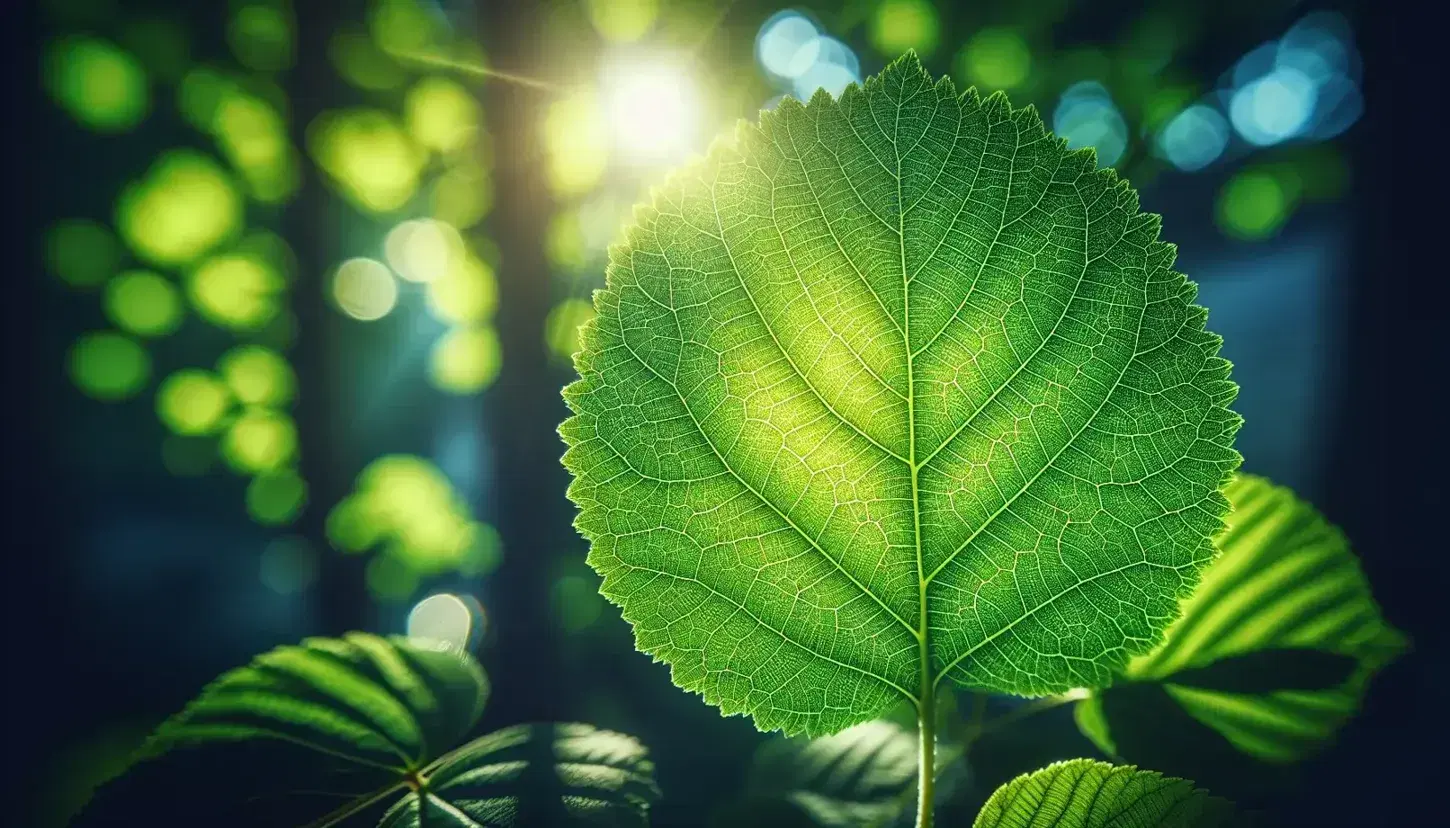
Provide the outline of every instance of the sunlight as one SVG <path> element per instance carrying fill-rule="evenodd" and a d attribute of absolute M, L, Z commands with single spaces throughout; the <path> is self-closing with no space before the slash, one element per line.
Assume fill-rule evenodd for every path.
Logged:
<path fill-rule="evenodd" d="M 684 67 L 665 61 L 640 61 L 624 63 L 605 69 L 603 81 L 603 94 L 608 123 L 617 148 L 626 156 L 636 161 L 655 162 L 677 159 L 693 149 L 700 124 L 701 110 L 699 93 L 693 79 Z"/>

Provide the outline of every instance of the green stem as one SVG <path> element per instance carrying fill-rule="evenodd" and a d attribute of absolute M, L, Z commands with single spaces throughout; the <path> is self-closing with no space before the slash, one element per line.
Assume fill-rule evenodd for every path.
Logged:
<path fill-rule="evenodd" d="M 935 773 L 935 726 L 936 722 L 935 683 L 931 674 L 930 660 L 927 656 L 928 648 L 925 623 L 923 623 L 920 696 L 918 700 L 919 749 L 919 783 L 916 828 L 932 828 Z"/>

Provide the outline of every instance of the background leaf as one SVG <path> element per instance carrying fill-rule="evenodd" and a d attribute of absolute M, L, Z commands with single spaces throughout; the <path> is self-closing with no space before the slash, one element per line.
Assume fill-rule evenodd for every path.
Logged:
<path fill-rule="evenodd" d="M 1084 759 L 1053 764 L 1041 770 L 1017 778 L 994 793 L 976 819 L 974 828 L 1030 828 L 1049 825 L 1055 828 L 1223 828 L 1235 824 L 1231 804 L 1194 787 L 1192 782 L 1126 766 L 1116 766 Z"/>
<path fill-rule="evenodd" d="M 454 746 L 475 724 L 487 699 L 488 683 L 480 667 L 468 654 L 449 648 L 431 649 L 415 640 L 351 632 L 342 639 L 312 638 L 297 646 L 284 646 L 257 657 L 250 665 L 222 675 L 179 715 L 165 722 L 142 750 L 144 756 L 158 755 L 181 745 L 221 741 L 275 738 L 369 766 L 402 771 L 416 770 Z"/>
<path fill-rule="evenodd" d="M 757 751 L 749 776 L 747 798 L 755 802 L 770 800 L 788 802 L 809 817 L 811 824 L 839 828 L 894 825 L 909 814 L 917 789 L 918 737 L 914 727 L 887 720 L 871 720 L 832 735 L 813 739 L 786 736 L 770 740 Z M 937 742 L 938 803 L 943 802 L 966 774 L 959 749 L 952 742 Z"/>
<path fill-rule="evenodd" d="M 406 786 L 407 779 L 456 746 L 476 723 L 488 696 L 488 683 L 479 665 L 466 653 L 400 637 L 386 638 L 353 632 L 340 639 L 314 638 L 267 652 L 216 679 L 180 713 L 163 723 L 141 748 L 133 769 L 103 790 L 86 814 L 87 824 L 134 825 L 140 814 L 163 814 L 180 821 L 205 816 L 170 812 L 166 790 L 176 786 L 201 787 L 211 794 L 210 806 L 255 815 L 256 824 L 297 824 L 328 813 L 334 818 L 365 811 Z"/>
<path fill-rule="evenodd" d="M 455 753 L 427 775 L 427 793 L 411 793 L 389 810 L 379 825 L 383 828 L 418 828 L 423 825 L 474 828 L 478 826 L 645 826 L 649 805 L 660 796 L 645 749 L 631 737 L 581 724 L 537 724 L 509 727 L 480 738 Z"/>
<path fill-rule="evenodd" d="M 1126 182 L 1046 132 L 1036 112 L 931 80 L 911 54 L 836 100 L 820 91 L 805 106 L 788 99 L 665 183 L 617 247 L 576 361 L 582 378 L 565 391 L 574 416 L 562 426 L 579 518 L 606 596 L 621 606 L 641 649 L 670 664 L 674 681 L 730 713 L 748 713 L 761 728 L 823 735 L 872 718 L 900 699 L 916 700 L 948 677 L 963 685 L 1034 696 L 1107 683 L 1132 654 L 1151 647 L 1208 560 L 1225 505 L 1218 489 L 1239 461 L 1231 445 L 1240 420 L 1227 407 L 1237 391 L 1189 282 L 1171 269 L 1175 254 Z"/>
<path fill-rule="evenodd" d="M 1225 490 L 1234 508 L 1218 541 L 1221 553 L 1158 649 L 1129 663 L 1121 683 L 1079 704 L 1078 720 L 1084 732 L 1108 753 L 1176 772 L 1202 771 L 1193 778 L 1208 780 L 1217 768 L 1245 765 L 1223 761 L 1225 752 L 1240 751 L 1268 764 L 1298 761 L 1323 746 L 1359 705 L 1371 676 L 1403 650 L 1406 641 L 1383 618 L 1344 536 L 1313 509 L 1286 489 L 1254 476 L 1241 475 Z M 1263 769 L 1249 764 L 1246 776 L 1260 776 Z"/>

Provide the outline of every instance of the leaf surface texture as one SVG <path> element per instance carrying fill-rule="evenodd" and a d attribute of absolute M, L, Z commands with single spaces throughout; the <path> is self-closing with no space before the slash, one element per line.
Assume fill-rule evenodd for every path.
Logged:
<path fill-rule="evenodd" d="M 1195 787 L 1192 782 L 1134 768 L 1080 759 L 1054 764 L 1011 781 L 993 794 L 974 822 L 974 828 L 1227 828 L 1235 823 L 1232 805 Z"/>
<path fill-rule="evenodd" d="M 634 738 L 583 724 L 537 724 L 505 728 L 474 741 L 450 757 L 428 776 L 426 791 L 412 793 L 391 808 L 379 824 L 381 828 L 419 828 L 424 825 L 451 828 L 507 828 L 531 826 L 601 826 L 641 828 L 647 824 L 648 806 L 660 796 L 645 749 Z"/>
<path fill-rule="evenodd" d="M 823 735 L 871 718 L 902 697 L 915 700 L 942 681 L 1030 696 L 1103 685 L 1134 655 L 1153 647 L 1210 557 L 1225 505 L 1217 490 L 1236 466 L 1234 387 L 1190 282 L 1171 268 L 1175 254 L 1127 184 L 1046 132 L 1036 112 L 931 80 L 910 55 L 835 101 L 822 92 L 805 105 L 789 100 L 666 181 L 614 250 L 594 321 L 583 328 L 578 381 L 564 392 L 574 414 L 562 427 L 580 531 L 592 541 L 590 561 L 634 630 L 639 648 L 670 664 L 674 681 L 730 713 L 747 713 L 763 728 Z"/>

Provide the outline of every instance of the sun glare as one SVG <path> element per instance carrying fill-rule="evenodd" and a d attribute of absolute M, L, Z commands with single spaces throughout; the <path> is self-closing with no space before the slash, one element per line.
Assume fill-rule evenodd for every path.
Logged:
<path fill-rule="evenodd" d="M 603 94 L 607 116 L 616 147 L 625 157 L 641 162 L 657 162 L 675 160 L 695 149 L 701 115 L 698 89 L 688 71 L 668 62 L 639 61 L 619 64 L 606 70 L 603 77 Z"/>

